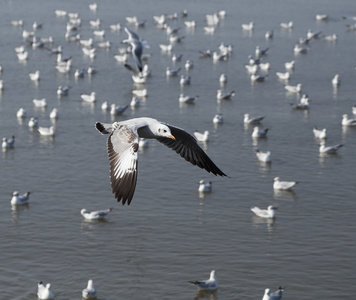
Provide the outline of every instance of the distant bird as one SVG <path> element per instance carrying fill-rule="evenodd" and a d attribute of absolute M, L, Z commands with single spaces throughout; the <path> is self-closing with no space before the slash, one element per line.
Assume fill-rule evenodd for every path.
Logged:
<path fill-rule="evenodd" d="M 45 136 L 54 136 L 55 134 L 55 130 L 54 126 L 49 126 L 51 127 L 38 127 L 38 132 L 39 130 L 40 135 Z"/>
<path fill-rule="evenodd" d="M 269 39 L 273 39 L 274 34 L 273 31 L 267 31 L 265 34 L 265 38 L 268 40 Z"/>
<path fill-rule="evenodd" d="M 340 85 L 339 74 L 337 74 L 333 77 L 332 82 L 333 86 L 335 86 L 335 87 L 339 85 Z"/>
<path fill-rule="evenodd" d="M 266 76 L 264 76 L 257 74 L 251 74 L 250 78 L 252 82 L 261 82 L 265 80 Z"/>
<path fill-rule="evenodd" d="M 49 115 L 50 119 L 55 120 L 53 119 L 58 119 L 59 115 L 58 110 L 57 108 L 53 108 Z"/>
<path fill-rule="evenodd" d="M 281 80 L 288 80 L 290 78 L 290 74 L 288 71 L 284 73 L 282 72 L 276 72 L 277 77 Z"/>
<path fill-rule="evenodd" d="M 258 149 L 255 150 L 256 154 L 256 155 L 259 161 L 264 162 L 271 162 L 271 153 L 270 151 L 264 152 L 263 152 Z"/>
<path fill-rule="evenodd" d="M 209 141 L 209 131 L 205 130 L 207 131 L 204 131 L 204 133 L 198 132 L 200 131 L 195 131 L 194 134 L 195 138 L 196 136 L 197 141 L 201 142 L 205 142 Z"/>
<path fill-rule="evenodd" d="M 291 21 L 287 22 L 284 22 L 280 23 L 280 27 L 283 29 L 292 29 L 293 27 L 293 22 Z"/>
<path fill-rule="evenodd" d="M 57 90 L 57 95 L 61 96 L 66 95 L 68 95 L 70 88 L 71 87 L 65 86 L 59 86 Z"/>
<path fill-rule="evenodd" d="M 352 106 L 352 112 L 355 116 L 356 114 L 356 105 Z"/>
<path fill-rule="evenodd" d="M 194 65 L 192 61 L 191 60 L 187 60 L 185 64 L 185 69 L 187 70 L 191 70 L 192 69 Z"/>
<path fill-rule="evenodd" d="M 222 124 L 223 122 L 223 118 L 221 114 L 222 113 L 219 113 L 215 115 L 213 119 L 213 123 L 216 124 Z"/>
<path fill-rule="evenodd" d="M 132 90 L 132 94 L 138 97 L 146 97 L 148 93 L 147 89 L 134 89 L 136 90 Z"/>
<path fill-rule="evenodd" d="M 338 144 L 331 146 L 326 146 L 324 141 L 323 140 L 320 144 L 319 151 L 320 153 L 335 154 L 338 150 L 340 148 L 344 145 L 342 144 Z"/>
<path fill-rule="evenodd" d="M 96 92 L 91 92 L 91 94 L 82 94 L 80 95 L 83 101 L 91 103 L 94 103 L 96 100 Z"/>
<path fill-rule="evenodd" d="M 231 91 L 230 93 L 223 93 L 221 89 L 220 89 L 218 90 L 217 91 L 217 99 L 220 100 L 229 100 L 235 95 L 235 91 Z"/>
<path fill-rule="evenodd" d="M 227 83 L 227 75 L 224 73 L 222 73 L 219 78 L 219 81 L 221 85 L 223 85 Z"/>
<path fill-rule="evenodd" d="M 41 98 L 43 99 L 33 99 L 33 104 L 34 102 L 35 107 L 42 108 L 43 108 L 47 107 L 47 103 L 46 98 Z"/>
<path fill-rule="evenodd" d="M 293 93 L 300 93 L 302 88 L 302 86 L 299 82 L 296 86 L 288 85 L 285 86 L 285 88 L 288 92 Z"/>
<path fill-rule="evenodd" d="M 134 82 L 135 83 L 142 84 L 146 82 L 146 78 L 141 72 L 137 72 L 132 66 L 128 64 L 124 64 L 125 68 L 132 72 L 132 79 Z"/>
<path fill-rule="evenodd" d="M 316 16 L 316 20 L 319 21 L 326 21 L 328 19 L 328 15 L 326 14 L 317 14 Z"/>
<path fill-rule="evenodd" d="M 111 124 L 96 123 L 96 129 L 103 134 L 109 134 L 107 145 L 107 149 L 110 162 L 111 186 L 113 194 L 119 203 L 122 199 L 122 204 L 126 203 L 130 204 L 134 194 L 137 178 L 137 158 L 138 142 L 140 137 L 155 139 L 164 144 L 179 154 L 186 160 L 199 167 L 215 175 L 226 176 L 213 162 L 200 147 L 192 136 L 184 130 L 174 126 L 166 124 L 151 118 L 135 118 L 124 121 Z"/>
<path fill-rule="evenodd" d="M 108 101 L 104 101 L 101 106 L 101 109 L 105 111 L 106 111 L 110 108 L 109 107 Z"/>
<path fill-rule="evenodd" d="M 199 99 L 199 96 L 198 95 L 194 96 L 190 96 L 182 94 L 180 94 L 179 99 L 179 101 L 180 103 L 193 104 L 198 97 Z"/>
<path fill-rule="evenodd" d="M 303 47 L 302 47 L 298 44 L 296 44 L 293 50 L 295 55 L 302 54 L 303 54 L 307 53 L 308 49 L 309 48 Z"/>
<path fill-rule="evenodd" d="M 307 36 L 308 39 L 314 39 L 318 38 L 321 33 L 321 31 L 317 32 L 314 32 L 310 30 L 312 29 L 308 29 Z"/>
<path fill-rule="evenodd" d="M 283 294 L 284 288 L 280 287 L 279 288 L 277 291 L 273 292 L 271 292 L 269 288 L 265 289 L 265 292 L 263 297 L 262 300 L 281 300 Z"/>
<path fill-rule="evenodd" d="M 267 137 L 268 129 L 269 128 L 263 129 L 265 130 L 260 130 L 258 126 L 255 126 L 252 133 L 252 138 L 263 138 Z"/>
<path fill-rule="evenodd" d="M 21 107 L 17 112 L 17 114 L 16 114 L 18 118 L 26 118 L 27 114 L 27 113 L 25 109 Z"/>
<path fill-rule="evenodd" d="M 141 41 L 138 35 L 134 32 L 125 27 L 125 31 L 128 35 L 128 39 L 124 40 L 123 43 L 127 43 L 131 45 L 132 49 L 132 54 L 139 70 L 141 73 L 142 71 L 142 64 L 141 57 L 143 52 L 143 48 L 149 48 L 149 44 L 145 41 Z"/>
<path fill-rule="evenodd" d="M 309 98 L 306 96 L 304 94 L 299 103 L 295 104 L 291 103 L 292 107 L 297 110 L 305 110 L 309 109 Z"/>
<path fill-rule="evenodd" d="M 13 135 L 12 137 L 8 139 L 9 138 L 3 137 L 2 140 L 2 149 L 5 150 L 10 148 L 14 148 L 15 142 L 15 136 Z"/>
<path fill-rule="evenodd" d="M 331 35 L 326 36 L 325 35 L 324 40 L 330 42 L 336 42 L 338 38 L 339 37 L 335 34 L 333 34 Z"/>
<path fill-rule="evenodd" d="M 97 297 L 97 293 L 93 283 L 93 280 L 89 279 L 91 280 L 88 280 L 88 283 L 86 288 L 82 290 L 82 298 L 86 300 L 96 299 Z"/>
<path fill-rule="evenodd" d="M 268 209 L 261 209 L 257 207 L 251 207 L 251 211 L 255 213 L 255 215 L 256 215 L 262 218 L 266 218 L 270 219 L 275 218 L 275 210 L 279 209 L 278 208 L 272 205 L 271 205 L 266 208 Z"/>
<path fill-rule="evenodd" d="M 32 81 L 39 81 L 40 79 L 40 71 L 36 70 L 38 71 L 36 71 L 33 73 L 29 73 L 29 76 Z"/>
<path fill-rule="evenodd" d="M 274 180 L 273 188 L 279 190 L 289 190 L 297 184 L 299 183 L 295 181 L 281 181 L 280 182 L 279 177 L 275 177 Z"/>
<path fill-rule="evenodd" d="M 174 69 L 169 68 L 171 67 L 167 67 L 166 70 L 166 76 L 169 77 L 173 77 L 177 76 L 180 70 L 180 68 Z"/>
<path fill-rule="evenodd" d="M 356 118 L 353 118 L 349 119 L 347 114 L 343 114 L 342 118 L 342 122 L 341 122 L 343 126 L 356 126 Z"/>
<path fill-rule="evenodd" d="M 254 26 L 254 22 L 250 22 L 248 23 L 242 24 L 241 26 L 243 30 L 253 30 Z"/>
<path fill-rule="evenodd" d="M 191 77 L 189 76 L 181 75 L 180 81 L 180 85 L 182 86 L 187 85 L 189 85 L 191 81 Z"/>
<path fill-rule="evenodd" d="M 140 106 L 141 104 L 141 100 L 135 97 L 133 97 L 130 103 L 131 108 L 135 108 Z"/>
<path fill-rule="evenodd" d="M 172 56 L 172 60 L 173 62 L 177 62 L 181 61 L 182 58 L 182 54 L 177 55 L 179 54 L 173 54 Z"/>
<path fill-rule="evenodd" d="M 260 63 L 259 66 L 259 67 L 261 70 L 266 72 L 269 71 L 270 67 L 270 63 L 268 62 L 264 63 Z"/>
<path fill-rule="evenodd" d="M 159 46 L 162 52 L 166 53 L 170 53 L 172 51 L 173 45 L 171 44 L 166 45 L 164 44 L 159 44 Z"/>
<path fill-rule="evenodd" d="M 75 73 L 74 74 L 75 78 L 83 78 L 85 73 L 85 71 L 83 70 L 76 69 Z"/>
<path fill-rule="evenodd" d="M 44 300 L 54 299 L 54 295 L 50 288 L 51 286 L 49 282 L 45 287 L 42 282 L 42 280 L 38 285 L 37 295 L 39 299 Z"/>
<path fill-rule="evenodd" d="M 31 117 L 28 123 L 28 125 L 31 129 L 32 128 L 38 127 L 38 119 L 34 117 Z"/>
<path fill-rule="evenodd" d="M 86 209 L 82 209 L 81 211 L 81 215 L 87 220 L 99 220 L 105 218 L 112 210 L 112 208 L 108 209 L 107 209 L 95 211 L 91 211 L 91 212 Z"/>
<path fill-rule="evenodd" d="M 314 127 L 313 129 L 314 137 L 320 139 L 326 139 L 327 137 L 326 129 L 325 128 L 321 130 L 317 129 L 317 127 Z"/>
<path fill-rule="evenodd" d="M 111 104 L 110 107 L 110 114 L 113 116 L 117 115 L 121 115 L 128 107 L 128 105 L 122 106 L 118 106 L 114 104 Z"/>
<path fill-rule="evenodd" d="M 188 282 L 192 283 L 197 286 L 199 290 L 216 290 L 218 287 L 215 270 L 212 270 L 210 274 L 210 278 L 208 280 L 200 281 L 190 281 Z"/>
<path fill-rule="evenodd" d="M 269 48 L 261 49 L 260 46 L 256 46 L 255 53 L 256 58 L 260 58 L 261 56 L 266 55 L 268 50 L 269 50 Z"/>
<path fill-rule="evenodd" d="M 20 195 L 18 191 L 14 191 L 12 194 L 11 202 L 10 200 L 11 205 L 23 205 L 28 203 L 29 202 L 30 194 L 32 192 L 27 192 L 21 195 Z"/>
<path fill-rule="evenodd" d="M 257 117 L 251 117 L 250 119 L 250 115 L 247 113 L 245 114 L 244 115 L 244 123 L 247 124 L 260 124 L 261 122 L 261 121 L 265 118 L 261 116 Z"/>
<path fill-rule="evenodd" d="M 199 186 L 198 191 L 204 193 L 206 193 L 211 192 L 212 188 L 212 183 L 210 180 L 209 182 L 204 180 L 200 180 L 199 182 Z"/>
<path fill-rule="evenodd" d="M 285 62 L 284 65 L 287 70 L 291 70 L 294 69 L 295 61 L 293 60 L 289 62 Z"/>

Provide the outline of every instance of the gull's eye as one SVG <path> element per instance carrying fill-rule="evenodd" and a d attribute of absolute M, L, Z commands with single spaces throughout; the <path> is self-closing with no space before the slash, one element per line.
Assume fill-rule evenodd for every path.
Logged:
<path fill-rule="evenodd" d="M 165 130 L 163 130 L 165 134 L 166 132 L 168 131 L 164 129 Z"/>

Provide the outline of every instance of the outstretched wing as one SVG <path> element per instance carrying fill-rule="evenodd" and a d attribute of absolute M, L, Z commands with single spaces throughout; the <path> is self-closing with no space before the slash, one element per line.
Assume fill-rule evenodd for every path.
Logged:
<path fill-rule="evenodd" d="M 122 199 L 123 206 L 127 202 L 129 206 L 135 190 L 137 179 L 137 161 L 138 137 L 135 133 L 124 125 L 117 125 L 111 133 L 107 142 L 107 148 L 110 166 L 110 175 L 112 192 L 119 203 Z M 108 133 L 103 124 L 97 122 L 96 127 L 101 133 Z"/>
<path fill-rule="evenodd" d="M 173 150 L 177 153 L 181 155 L 184 159 L 193 164 L 215 175 L 226 176 L 226 174 L 222 172 L 208 156 L 204 151 L 197 143 L 194 137 L 192 136 L 184 130 L 173 126 L 168 124 L 165 124 L 170 128 L 171 132 L 175 139 L 172 139 L 164 137 L 157 137 L 157 140 Z"/>

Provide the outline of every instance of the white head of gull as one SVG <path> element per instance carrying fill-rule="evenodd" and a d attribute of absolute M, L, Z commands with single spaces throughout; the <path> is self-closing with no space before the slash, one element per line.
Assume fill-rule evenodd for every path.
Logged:
<path fill-rule="evenodd" d="M 279 177 L 275 177 L 274 180 L 273 188 L 279 190 L 289 190 L 297 184 L 299 182 L 293 181 L 281 181 L 280 182 Z"/>
<path fill-rule="evenodd" d="M 38 285 L 37 295 L 39 299 L 44 300 L 53 299 L 54 297 L 54 295 L 50 288 L 51 287 L 50 283 L 47 283 L 45 287 L 42 282 L 42 280 Z"/>
<path fill-rule="evenodd" d="M 91 211 L 91 212 L 86 209 L 82 209 L 81 211 L 81 215 L 87 220 L 99 220 L 105 218 L 112 210 L 112 208 L 108 209 L 107 209 L 95 211 Z"/>
<path fill-rule="evenodd" d="M 215 175 L 226 176 L 214 163 L 200 147 L 192 136 L 183 129 L 159 121 L 151 118 L 144 117 L 142 118 L 135 118 L 120 122 L 115 122 L 112 124 L 96 123 L 96 129 L 103 134 L 110 134 L 107 143 L 107 148 L 110 164 L 111 187 L 117 201 L 130 204 L 134 194 L 137 178 L 137 161 L 138 157 L 137 153 L 139 138 L 155 139 L 162 143 L 176 152 L 189 162 Z"/>
<path fill-rule="evenodd" d="M 86 288 L 82 290 L 82 298 L 86 300 L 95 299 L 97 298 L 97 293 L 93 283 L 93 280 L 89 279 L 91 280 L 88 280 L 88 283 Z"/>
<path fill-rule="evenodd" d="M 282 298 L 283 293 L 284 289 L 282 287 L 278 287 L 280 288 L 274 292 L 271 292 L 269 288 L 265 289 L 265 292 L 263 297 L 262 300 L 281 300 Z"/>
<path fill-rule="evenodd" d="M 216 274 L 215 270 L 212 270 L 210 274 L 210 278 L 208 280 L 198 281 L 190 281 L 188 282 L 192 283 L 197 286 L 199 290 L 216 290 L 218 287 L 218 283 L 216 278 Z"/>
<path fill-rule="evenodd" d="M 275 218 L 275 210 L 277 210 L 277 207 L 271 205 L 266 208 L 268 209 L 261 209 L 258 207 L 251 207 L 251 211 L 255 213 L 255 215 L 260 217 L 263 218 Z"/>

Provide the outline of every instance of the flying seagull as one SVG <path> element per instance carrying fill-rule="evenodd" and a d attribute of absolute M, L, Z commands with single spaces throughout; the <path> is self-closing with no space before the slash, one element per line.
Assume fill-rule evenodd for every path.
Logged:
<path fill-rule="evenodd" d="M 143 51 L 143 47 L 144 47 L 148 48 L 149 46 L 147 42 L 145 41 L 141 41 L 138 35 L 134 32 L 125 27 L 125 30 L 128 35 L 128 39 L 124 40 L 123 43 L 127 43 L 131 45 L 132 49 L 132 53 L 136 63 L 140 72 L 142 72 L 142 63 L 141 58 Z"/>
<path fill-rule="evenodd" d="M 143 117 L 126 120 L 121 122 L 115 122 L 112 124 L 96 123 L 96 129 L 103 134 L 110 134 L 107 143 L 107 148 L 110 165 L 110 175 L 112 192 L 119 203 L 122 199 L 123 206 L 127 202 L 129 205 L 133 197 L 137 179 L 137 153 L 139 142 L 139 138 L 156 139 L 179 154 L 186 160 L 195 165 L 215 175 L 226 176 L 214 163 L 197 143 L 194 137 L 188 133 L 183 129 L 164 123 L 152 118 Z"/>

